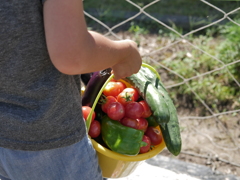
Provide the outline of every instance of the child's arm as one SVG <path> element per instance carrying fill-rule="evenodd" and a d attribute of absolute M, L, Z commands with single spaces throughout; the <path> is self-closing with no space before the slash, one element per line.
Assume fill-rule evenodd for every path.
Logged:
<path fill-rule="evenodd" d="M 47 45 L 51 60 L 56 68 L 63 73 L 68 74 L 80 74 L 92 72 L 104 69 L 110 67 L 112 68 L 116 79 L 128 76 L 138 71 L 141 65 L 142 61 L 135 42 L 129 40 L 119 41 L 113 41 L 96 32 L 88 31 L 84 17 L 82 1 L 80 0 L 47 0 L 44 4 L 44 21 Z"/>

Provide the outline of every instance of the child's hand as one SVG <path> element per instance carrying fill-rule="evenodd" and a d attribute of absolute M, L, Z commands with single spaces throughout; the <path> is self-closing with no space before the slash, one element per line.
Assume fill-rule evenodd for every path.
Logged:
<path fill-rule="evenodd" d="M 115 76 L 114 79 L 119 79 L 127 77 L 132 75 L 133 74 L 138 72 L 141 66 L 142 62 L 142 60 L 137 48 L 137 44 L 133 41 L 129 40 L 122 40 L 124 41 L 119 41 L 119 43 L 124 43 L 127 45 L 128 51 L 126 52 L 129 52 L 127 56 L 123 59 L 121 59 L 119 63 L 116 64 L 112 67 L 114 75 Z"/>

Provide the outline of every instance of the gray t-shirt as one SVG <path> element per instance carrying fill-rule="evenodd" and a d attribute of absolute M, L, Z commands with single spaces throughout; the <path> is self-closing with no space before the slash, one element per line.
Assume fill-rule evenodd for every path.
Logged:
<path fill-rule="evenodd" d="M 0 0 L 0 147 L 14 149 L 34 151 L 62 147 L 78 142 L 86 135 L 86 129 L 84 119 L 82 118 L 80 90 L 80 77 L 67 75 L 61 73 L 55 68 L 50 60 L 46 45 L 43 22 L 43 5 L 41 0 Z"/>

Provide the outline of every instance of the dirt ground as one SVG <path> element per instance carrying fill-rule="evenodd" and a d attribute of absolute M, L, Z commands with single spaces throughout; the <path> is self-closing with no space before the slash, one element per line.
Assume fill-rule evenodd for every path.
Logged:
<path fill-rule="evenodd" d="M 217 173 L 219 172 L 225 174 L 232 174 L 240 177 L 240 146 L 239 148 L 240 140 L 240 114 L 233 116 L 225 116 L 218 119 L 204 119 L 206 120 L 182 119 L 181 121 L 181 116 L 186 116 L 186 114 L 179 113 L 180 118 L 180 122 L 182 141 L 182 153 L 175 158 L 188 162 L 196 163 L 207 166 Z M 168 151 L 164 151 L 163 154 L 169 157 L 173 157 Z M 223 121 L 224 126 L 221 125 Z"/>
<path fill-rule="evenodd" d="M 225 174 L 232 174 L 240 177 L 240 113 L 231 114 L 223 115 L 205 119 L 191 119 L 186 117 L 195 116 L 198 114 L 197 109 L 188 110 L 190 109 L 178 109 L 178 113 L 182 139 L 182 151 L 179 156 L 174 157 L 184 161 L 195 163 L 207 166 L 209 167 L 217 173 L 219 172 Z M 167 46 L 170 42 L 167 38 L 159 41 L 159 37 L 155 36 L 133 36 L 126 33 L 119 33 L 118 36 L 123 39 L 132 39 L 139 42 L 139 49 L 141 54 L 144 55 L 151 53 L 155 51 L 157 47 L 162 46 Z M 152 59 L 157 60 L 157 56 L 161 56 L 161 53 L 159 53 L 150 55 Z M 166 149 L 161 154 L 169 157 L 173 157 Z M 167 77 L 166 74 L 161 74 L 161 77 L 164 82 L 167 83 L 165 78 Z"/>

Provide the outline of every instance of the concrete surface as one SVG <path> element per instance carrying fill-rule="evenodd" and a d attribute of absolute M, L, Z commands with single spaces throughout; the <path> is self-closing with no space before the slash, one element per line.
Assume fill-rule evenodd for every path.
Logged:
<path fill-rule="evenodd" d="M 189 163 L 172 158 L 170 158 L 163 156 L 158 155 L 153 158 L 149 159 L 144 162 L 139 166 L 137 168 L 134 172 L 127 177 L 123 178 L 117 178 L 117 179 L 118 180 L 240 180 L 240 177 L 237 177 L 233 175 L 224 175 L 218 172 L 214 172 L 209 168 L 205 166 L 192 163 Z M 112 179 L 110 178 L 107 180 L 116 180 L 116 179 Z"/>

